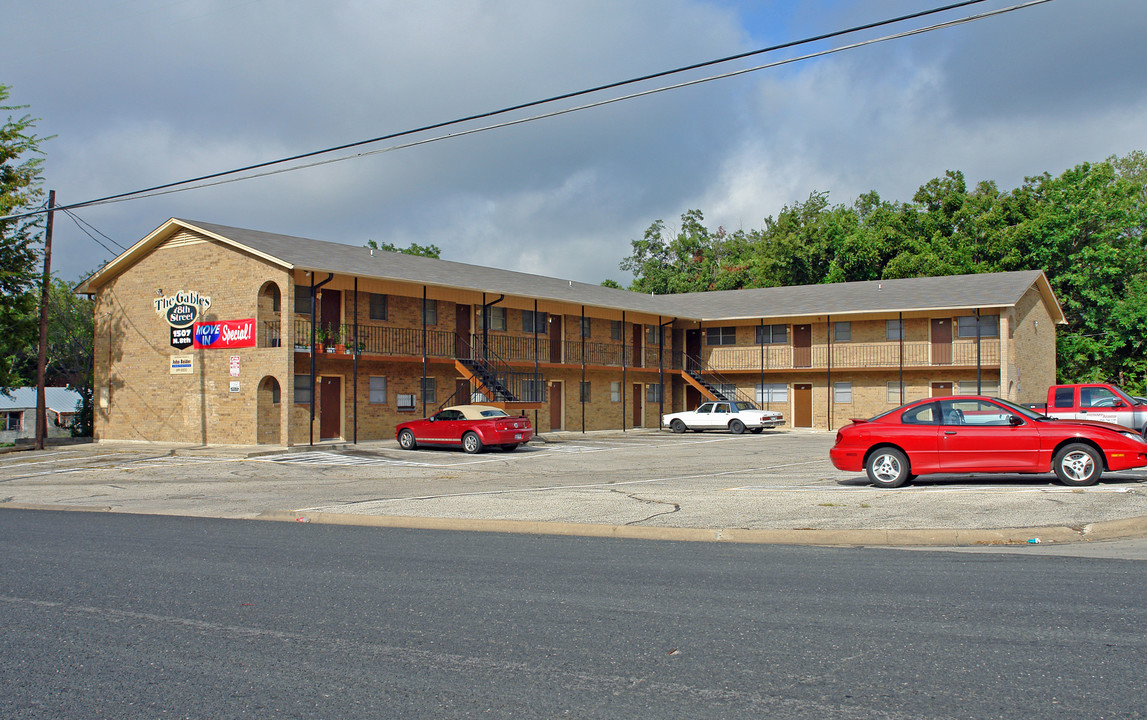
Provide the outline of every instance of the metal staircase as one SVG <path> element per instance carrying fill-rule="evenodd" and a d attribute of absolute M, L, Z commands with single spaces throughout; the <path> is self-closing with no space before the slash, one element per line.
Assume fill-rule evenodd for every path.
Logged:
<path fill-rule="evenodd" d="M 757 408 L 757 405 L 752 396 L 741 390 L 736 388 L 736 384 L 726 378 L 716 371 L 705 367 L 700 358 L 684 355 L 684 368 L 681 372 L 683 378 L 700 391 L 702 395 L 710 400 L 725 401 L 739 401 L 748 402 Z M 721 387 L 732 387 L 736 390 L 732 395 L 722 390 Z"/>
<path fill-rule="evenodd" d="M 459 336 L 456 345 L 455 365 L 461 376 L 469 381 L 466 397 L 457 397 L 462 390 L 457 391 L 442 405 L 469 403 L 473 392 L 481 392 L 487 399 L 484 403 L 508 409 L 522 410 L 541 408 L 545 400 L 545 385 L 539 372 L 515 370 L 488 347 L 480 344 L 478 339 L 471 343 L 470 338 Z"/>

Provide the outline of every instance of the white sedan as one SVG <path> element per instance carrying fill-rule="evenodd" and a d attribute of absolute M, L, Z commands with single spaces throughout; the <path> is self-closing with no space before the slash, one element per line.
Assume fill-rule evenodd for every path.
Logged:
<path fill-rule="evenodd" d="M 698 432 L 705 430 L 727 430 L 735 434 L 741 434 L 747 429 L 754 433 L 759 433 L 766 428 L 775 428 L 784 424 L 783 414 L 775 411 L 766 411 L 756 408 L 752 403 L 744 401 L 713 401 L 704 403 L 695 410 L 663 415 L 662 426 L 667 425 L 673 432 L 683 433 L 687 430 Z"/>

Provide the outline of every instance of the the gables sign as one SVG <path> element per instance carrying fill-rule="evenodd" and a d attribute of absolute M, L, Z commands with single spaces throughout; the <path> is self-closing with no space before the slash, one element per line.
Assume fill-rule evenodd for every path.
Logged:
<path fill-rule="evenodd" d="M 210 307 L 211 301 L 209 296 L 203 295 L 196 291 L 180 291 L 173 295 L 157 298 L 154 302 L 154 307 L 157 314 L 164 315 L 171 329 L 171 345 L 178 349 L 185 349 L 193 344 L 193 326 L 196 318 Z"/>

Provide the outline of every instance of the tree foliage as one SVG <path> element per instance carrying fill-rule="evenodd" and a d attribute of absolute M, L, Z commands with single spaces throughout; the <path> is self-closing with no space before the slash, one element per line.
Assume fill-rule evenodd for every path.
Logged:
<path fill-rule="evenodd" d="M 438 246 L 431 244 L 425 246 L 412 242 L 407 248 L 401 248 L 391 243 L 385 242 L 379 243 L 371 239 L 366 242 L 365 247 L 391 252 L 427 257 L 431 258 L 440 259 L 441 250 Z"/>
<path fill-rule="evenodd" d="M 950 171 L 921 185 L 910 202 L 887 201 L 873 191 L 860 196 L 851 206 L 829 203 L 828 193 L 814 192 L 804 201 L 785 206 L 775 217 L 766 217 L 760 229 L 727 232 L 722 228 L 708 229 L 699 209 L 682 214 L 680 228 L 669 229 L 661 219 L 652 223 L 619 266 L 633 275 L 631 290 L 658 294 L 1036 269 L 1045 271 L 1069 321 L 1057 334 L 1058 371 L 1061 381 L 1108 379 L 1142 395 L 1147 385 L 1147 255 L 1144 230 L 1147 226 L 1147 154 L 1137 150 L 1128 155 L 1076 166 L 1055 177 L 1047 173 L 1030 177 L 1018 188 L 1002 192 L 994 182 L 981 182 L 970 190 L 962 172 Z"/>
<path fill-rule="evenodd" d="M 0 329 L 0 390 L 26 384 L 35 379 L 21 376 L 14 368 L 15 356 L 20 351 L 36 344 L 37 322 L 31 313 L 36 303 L 39 276 L 36 271 L 38 253 L 34 245 L 42 224 L 42 215 L 31 218 L 0 220 Z M 41 140 L 33 134 L 35 120 L 27 115 L 16 117 L 9 115 L 0 129 L 0 218 L 35 208 L 43 194 L 41 187 L 42 158 L 39 147 Z M 22 110 L 24 106 L 8 106 L 3 104 L 9 96 L 9 87 L 0 84 L 0 113 Z"/>

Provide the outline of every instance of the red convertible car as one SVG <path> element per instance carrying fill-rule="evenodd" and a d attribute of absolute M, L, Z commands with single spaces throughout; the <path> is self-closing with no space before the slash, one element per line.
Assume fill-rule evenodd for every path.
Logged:
<path fill-rule="evenodd" d="M 435 446 L 460 446 L 468 453 L 478 453 L 488 446 L 496 446 L 506 451 L 514 451 L 520 444 L 530 441 L 534 429 L 526 416 L 513 417 L 497 407 L 481 405 L 461 405 L 443 408 L 429 418 L 401 423 L 396 428 L 396 438 L 402 449 L 413 450 L 420 445 Z"/>
<path fill-rule="evenodd" d="M 1137 432 L 1118 425 L 1088 421 L 1053 419 L 998 398 L 956 396 L 915 401 L 867 420 L 855 420 L 840 429 L 829 455 L 835 467 L 847 471 L 865 470 L 871 482 L 878 487 L 896 488 L 922 474 L 951 473 L 1054 473 L 1064 485 L 1080 486 L 1095 484 L 1104 471 L 1116 471 L 1147 466 L 1147 444 Z"/>

